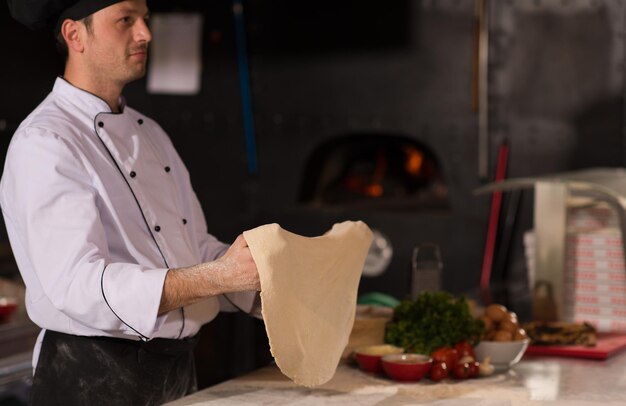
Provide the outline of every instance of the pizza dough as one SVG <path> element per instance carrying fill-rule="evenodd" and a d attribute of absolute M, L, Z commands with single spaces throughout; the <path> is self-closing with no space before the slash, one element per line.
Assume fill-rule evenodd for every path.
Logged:
<path fill-rule="evenodd" d="M 365 223 L 348 221 L 334 225 L 324 236 L 309 238 L 286 231 L 277 224 L 269 224 L 243 232 L 260 274 L 262 311 L 272 354 L 280 370 L 297 384 L 311 387 L 323 384 L 332 378 L 343 351 L 347 344 L 354 321 L 358 286 L 365 259 L 372 240 L 372 233 Z"/>

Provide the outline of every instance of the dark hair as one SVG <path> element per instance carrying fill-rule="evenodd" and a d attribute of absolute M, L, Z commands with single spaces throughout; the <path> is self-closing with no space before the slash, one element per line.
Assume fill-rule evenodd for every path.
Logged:
<path fill-rule="evenodd" d="M 63 56 L 66 61 L 69 55 L 67 44 L 61 32 L 59 32 L 56 37 L 56 47 L 58 52 Z M 93 28 L 92 24 L 93 20 L 93 14 L 80 20 L 85 26 L 89 34 L 93 34 Z"/>

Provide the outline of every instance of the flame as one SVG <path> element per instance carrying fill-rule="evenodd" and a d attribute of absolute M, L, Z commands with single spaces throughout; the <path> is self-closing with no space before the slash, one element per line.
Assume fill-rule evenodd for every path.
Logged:
<path fill-rule="evenodd" d="M 384 191 L 382 185 L 378 184 L 368 184 L 364 189 L 364 194 L 370 197 L 374 197 L 375 198 L 380 197 L 382 196 Z"/>
<path fill-rule="evenodd" d="M 419 175 L 422 168 L 424 157 L 423 153 L 415 147 L 411 146 L 405 146 L 403 149 L 406 154 L 405 169 L 410 175 L 417 176 Z"/>
<path fill-rule="evenodd" d="M 352 192 L 365 196 L 373 198 L 380 198 L 384 193 L 383 181 L 387 170 L 387 158 L 384 150 L 378 150 L 376 156 L 376 161 L 374 170 L 371 176 L 358 175 L 358 174 L 347 176 L 344 181 L 345 187 Z"/>

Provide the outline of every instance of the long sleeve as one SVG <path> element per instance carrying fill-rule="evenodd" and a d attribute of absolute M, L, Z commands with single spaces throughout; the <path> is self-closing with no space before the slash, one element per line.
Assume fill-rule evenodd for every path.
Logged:
<path fill-rule="evenodd" d="M 97 188 L 89 168 L 77 148 L 65 139 L 49 131 L 29 127 L 15 136 L 8 155 L 0 194 L 2 207 L 14 251 L 27 286 L 27 308 L 32 319 L 42 327 L 59 330 L 59 325 L 70 332 L 81 333 L 97 330 L 116 334 L 151 337 L 155 329 L 162 288 L 167 269 L 153 264 L 122 263 L 111 256 L 107 239 L 108 231 L 99 214 L 105 207 L 99 199 Z M 47 311 L 43 303 L 48 303 L 56 312 Z M 141 236 L 128 236 L 138 238 L 151 238 L 148 233 Z"/>

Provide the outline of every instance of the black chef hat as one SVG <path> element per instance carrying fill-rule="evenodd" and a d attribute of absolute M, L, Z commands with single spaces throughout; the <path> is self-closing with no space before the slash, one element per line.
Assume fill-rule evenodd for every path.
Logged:
<path fill-rule="evenodd" d="M 55 35 L 60 32 L 62 22 L 66 19 L 79 20 L 122 0 L 7 0 L 12 17 L 31 29 L 35 29 L 54 28 Z"/>

